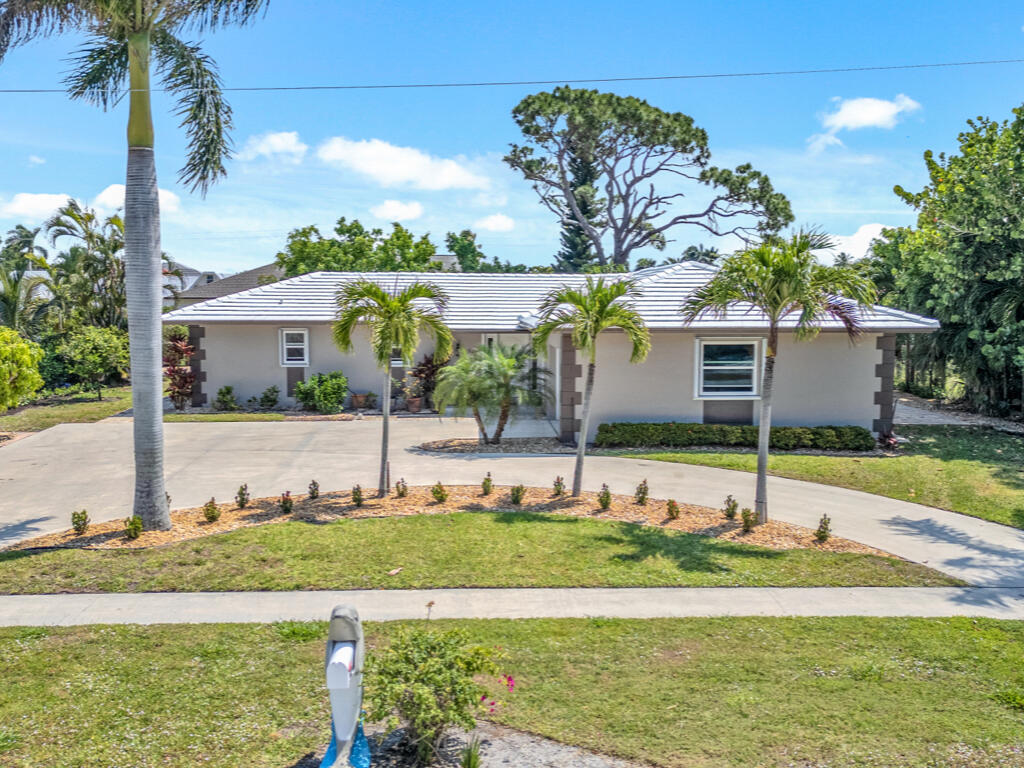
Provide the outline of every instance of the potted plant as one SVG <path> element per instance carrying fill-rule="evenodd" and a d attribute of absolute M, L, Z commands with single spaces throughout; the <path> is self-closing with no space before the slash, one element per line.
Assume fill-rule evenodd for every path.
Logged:
<path fill-rule="evenodd" d="M 367 407 L 368 393 L 357 393 L 353 392 L 351 395 L 351 404 L 354 409 L 364 409 Z"/>
<path fill-rule="evenodd" d="M 422 391 L 422 382 L 416 376 L 407 375 L 403 381 L 402 389 L 405 397 L 405 402 L 407 410 L 411 413 L 417 413 L 421 411 L 423 402 Z"/>

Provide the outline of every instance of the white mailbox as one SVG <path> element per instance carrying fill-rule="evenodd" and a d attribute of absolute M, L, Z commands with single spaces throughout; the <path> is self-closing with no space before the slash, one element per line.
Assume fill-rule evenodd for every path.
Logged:
<path fill-rule="evenodd" d="M 349 606 L 339 605 L 333 609 L 330 620 L 326 650 L 325 674 L 332 714 L 332 723 L 336 749 L 332 766 L 349 766 L 348 760 L 360 718 L 363 692 L 364 637 L 357 611 Z"/>

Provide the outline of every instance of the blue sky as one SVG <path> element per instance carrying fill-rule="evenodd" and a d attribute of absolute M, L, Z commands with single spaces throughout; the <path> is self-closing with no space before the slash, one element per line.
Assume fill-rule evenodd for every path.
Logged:
<path fill-rule="evenodd" d="M 210 35 L 203 46 L 219 62 L 227 86 L 309 85 L 582 78 L 860 66 L 1024 57 L 1024 12 L 999 2 L 966 7 L 950 2 L 648 2 L 638 6 L 616 2 L 521 2 L 342 2 L 272 3 L 266 17 L 249 28 Z M 292 228 L 315 223 L 326 229 L 341 215 L 380 227 L 397 218 L 416 233 L 429 231 L 440 246 L 447 230 L 476 229 L 486 253 L 530 264 L 547 264 L 558 247 L 558 226 L 526 183 L 502 165 L 501 156 L 518 135 L 509 111 L 522 97 L 541 88 L 513 86 L 486 88 L 318 92 L 233 93 L 235 157 L 226 178 L 203 199 L 175 183 L 185 144 L 167 98 L 155 98 L 158 170 L 164 194 L 163 248 L 175 259 L 201 268 L 236 271 L 271 261 Z M 790 198 L 800 225 L 823 227 L 857 253 L 879 226 L 911 224 L 914 216 L 890 191 L 898 183 L 915 190 L 924 183 L 923 150 L 951 150 L 968 117 L 983 115 L 1003 119 L 1024 100 L 1024 65 L 738 79 L 625 83 L 591 86 L 640 97 L 663 109 L 688 113 L 708 131 L 715 164 L 750 162 Z M 109 211 L 118 205 L 124 173 L 124 106 L 107 113 L 56 94 L 0 95 L 0 232 L 17 223 L 38 224 L 66 194 Z M 0 88 L 50 88 L 58 84 L 79 39 L 62 38 L 33 43 L 10 54 L 0 66 Z M 671 256 L 695 241 L 732 248 L 694 228 L 682 228 L 666 249 Z"/>

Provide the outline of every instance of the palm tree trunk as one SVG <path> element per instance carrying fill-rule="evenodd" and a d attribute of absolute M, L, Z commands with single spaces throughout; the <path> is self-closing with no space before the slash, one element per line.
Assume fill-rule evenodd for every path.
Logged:
<path fill-rule="evenodd" d="M 576 497 L 580 495 L 581 491 L 586 444 L 589 426 L 591 403 L 591 399 L 594 383 L 596 363 L 592 358 L 588 365 L 585 385 L 581 426 L 577 444 L 577 450 L 574 474 L 572 496 Z"/>
<path fill-rule="evenodd" d="M 141 518 L 145 530 L 163 530 L 171 527 L 163 473 L 163 443 L 160 309 L 161 301 L 159 211 L 149 87 L 149 34 L 137 34 L 129 38 L 130 85 L 131 89 L 124 221 L 125 225 L 126 296 L 129 332 L 133 415 L 133 435 L 135 474 L 133 513 Z"/>
<path fill-rule="evenodd" d="M 391 398 L 391 376 L 390 365 L 385 370 L 382 397 L 382 435 L 381 458 L 378 488 L 378 495 L 382 498 L 387 495 L 389 484 L 387 474 L 388 451 L 389 445 L 389 425 Z"/>
<path fill-rule="evenodd" d="M 482 444 L 487 444 L 489 440 L 487 433 L 485 424 L 478 408 L 474 406 L 473 411 L 474 418 L 478 427 L 479 441 Z"/>
<path fill-rule="evenodd" d="M 763 377 L 759 423 L 757 473 L 755 499 L 755 510 L 759 524 L 766 523 L 768 518 L 767 505 L 767 470 L 770 442 L 772 389 L 775 361 L 774 344 L 769 344 L 769 350 L 766 356 Z"/>
<path fill-rule="evenodd" d="M 501 437 L 509 419 L 511 403 L 505 400 L 502 404 L 494 433 L 490 441 L 493 444 L 499 444 Z"/>

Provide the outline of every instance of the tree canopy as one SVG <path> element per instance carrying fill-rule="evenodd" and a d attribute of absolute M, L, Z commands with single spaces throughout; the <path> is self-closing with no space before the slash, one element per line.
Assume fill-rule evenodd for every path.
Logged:
<path fill-rule="evenodd" d="M 38 345 L 25 339 L 12 329 L 0 326 L 0 413 L 17 405 L 21 399 L 33 393 L 43 385 L 43 380 L 38 371 L 38 365 L 43 356 L 43 350 Z"/>

